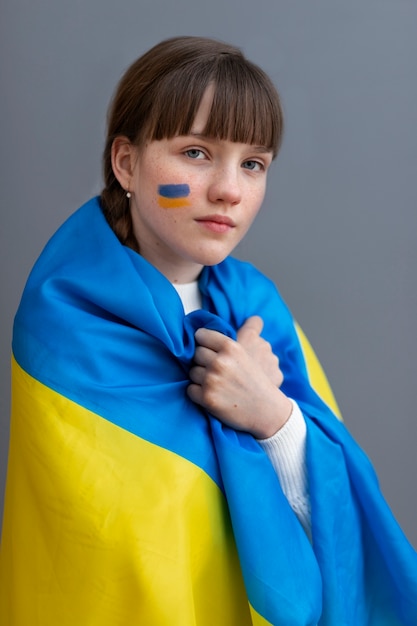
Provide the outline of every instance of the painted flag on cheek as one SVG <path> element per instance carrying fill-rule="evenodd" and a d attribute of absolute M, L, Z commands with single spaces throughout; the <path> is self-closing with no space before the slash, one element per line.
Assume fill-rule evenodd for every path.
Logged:
<path fill-rule="evenodd" d="M 190 203 L 188 199 L 190 192 L 190 188 L 188 184 L 166 184 L 158 186 L 158 204 L 163 208 L 177 208 L 190 206 Z"/>

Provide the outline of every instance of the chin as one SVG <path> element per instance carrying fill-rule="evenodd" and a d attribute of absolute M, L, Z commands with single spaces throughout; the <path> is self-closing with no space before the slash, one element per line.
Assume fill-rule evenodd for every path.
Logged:
<path fill-rule="evenodd" d="M 225 259 L 231 252 L 231 250 L 226 253 L 224 251 L 221 253 L 215 253 L 213 252 L 205 254 L 200 255 L 196 260 L 200 265 L 207 266 L 213 266 L 218 264 L 225 260 Z"/>
<path fill-rule="evenodd" d="M 226 243 L 224 241 L 222 245 L 214 245 L 208 246 L 197 251 L 194 258 L 194 261 L 201 265 L 208 266 L 213 266 L 218 264 L 225 260 L 225 258 L 231 254 L 237 245 L 223 245 Z"/>

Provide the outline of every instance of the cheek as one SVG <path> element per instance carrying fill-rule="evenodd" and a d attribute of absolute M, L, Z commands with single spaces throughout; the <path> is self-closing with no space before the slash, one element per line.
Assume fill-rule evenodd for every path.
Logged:
<path fill-rule="evenodd" d="M 166 209 L 186 207 L 190 205 L 189 197 L 190 193 L 190 188 L 188 184 L 183 183 L 179 184 L 159 184 L 157 190 L 157 198 L 159 206 Z"/>
<path fill-rule="evenodd" d="M 264 184 L 259 187 L 254 195 L 254 205 L 256 208 L 256 214 L 260 209 L 261 207 L 265 197 L 266 189 L 266 184 Z"/>
<path fill-rule="evenodd" d="M 247 198 L 247 202 L 246 209 L 245 213 L 247 221 L 247 228 L 249 228 L 259 213 L 261 209 L 265 194 L 263 190 L 256 191 L 252 190 L 252 193 L 248 193 Z"/>
<path fill-rule="evenodd" d="M 251 188 L 247 189 L 243 195 L 247 203 L 247 205 L 253 212 L 257 212 L 261 206 L 265 196 L 265 190 L 261 187 Z"/>

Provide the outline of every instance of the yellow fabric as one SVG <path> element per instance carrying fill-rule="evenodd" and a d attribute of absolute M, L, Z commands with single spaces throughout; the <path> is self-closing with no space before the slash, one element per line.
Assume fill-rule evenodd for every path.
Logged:
<path fill-rule="evenodd" d="M 296 322 L 295 326 L 301 345 L 306 363 L 309 381 L 314 390 L 329 407 L 339 419 L 342 419 L 341 413 L 334 396 L 326 376 L 312 347 L 306 336 L 298 324 Z"/>
<path fill-rule="evenodd" d="M 13 363 L 13 397 L 9 469 L 7 490 L 16 496 L 13 502 L 6 498 L 3 535 L 7 538 L 2 548 L 0 578 L 0 624 L 10 626 L 170 626 L 248 626 L 252 623 L 225 501 L 217 485 L 200 469 L 177 455 L 136 437 L 42 385 Z M 257 617 L 253 624 L 268 623 Z"/>
<path fill-rule="evenodd" d="M 255 611 L 251 605 L 250 604 L 250 609 L 252 620 L 252 625 L 255 626 L 273 626 L 272 624 Z"/>

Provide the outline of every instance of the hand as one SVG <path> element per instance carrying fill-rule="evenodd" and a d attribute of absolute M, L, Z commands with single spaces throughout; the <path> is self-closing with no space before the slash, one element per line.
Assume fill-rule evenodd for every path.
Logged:
<path fill-rule="evenodd" d="M 248 319 L 238 332 L 237 342 L 216 331 L 201 328 L 196 331 L 195 336 L 197 346 L 194 357 L 194 364 L 190 371 L 191 383 L 187 390 L 189 397 L 226 424 L 238 430 L 245 430 L 260 439 L 270 437 L 280 429 L 290 416 L 292 409 L 291 401 L 276 386 L 282 382 L 282 374 L 279 369 L 277 358 L 273 355 L 269 344 L 259 336 L 262 328 L 262 320 L 256 317 Z"/>
<path fill-rule="evenodd" d="M 279 359 L 272 351 L 271 345 L 259 335 L 263 328 L 263 321 L 261 317 L 257 316 L 252 316 L 244 323 L 237 333 L 237 341 L 242 345 L 257 364 L 270 379 L 273 384 L 280 388 L 283 381 L 283 375 L 279 367 Z"/>

